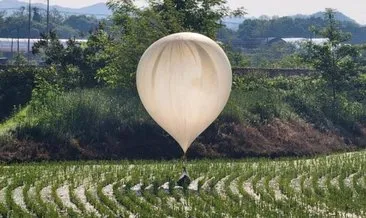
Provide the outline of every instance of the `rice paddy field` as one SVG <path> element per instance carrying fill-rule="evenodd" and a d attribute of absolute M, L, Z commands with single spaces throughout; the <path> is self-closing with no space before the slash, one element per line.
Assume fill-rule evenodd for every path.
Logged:
<path fill-rule="evenodd" d="M 193 181 L 185 188 L 175 185 L 183 169 L 180 161 L 93 162 L 78 162 L 44 163 L 0 166 L 0 213 L 2 217 L 366 217 L 366 152 L 357 152 L 306 159 L 295 159 L 277 160 L 255 159 L 235 161 L 227 160 L 209 160 L 191 161 L 187 163 L 187 169 Z"/>

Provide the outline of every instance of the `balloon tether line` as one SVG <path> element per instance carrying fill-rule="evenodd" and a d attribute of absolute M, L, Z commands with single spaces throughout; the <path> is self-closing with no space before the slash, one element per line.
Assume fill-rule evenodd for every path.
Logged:
<path fill-rule="evenodd" d="M 186 153 L 185 151 L 182 157 L 182 163 L 183 173 L 187 173 L 186 167 L 187 163 L 187 158 Z"/>
<path fill-rule="evenodd" d="M 184 155 L 182 157 L 183 172 L 180 178 L 177 183 L 178 185 L 183 187 L 184 191 L 185 190 L 187 189 L 189 184 L 190 184 L 191 180 L 186 169 L 187 160 L 186 153 L 184 153 Z"/>
<path fill-rule="evenodd" d="M 183 168 L 185 168 L 187 162 L 187 158 L 186 153 L 184 153 L 182 158 Z"/>

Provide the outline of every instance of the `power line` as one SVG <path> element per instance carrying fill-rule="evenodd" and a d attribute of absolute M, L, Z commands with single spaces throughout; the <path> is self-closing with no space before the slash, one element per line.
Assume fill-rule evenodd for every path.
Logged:
<path fill-rule="evenodd" d="M 31 30 L 31 0 L 29 0 L 29 13 L 28 28 L 28 63 L 30 60 L 30 46 Z"/>
<path fill-rule="evenodd" d="M 49 0 L 47 0 L 47 33 L 48 35 L 50 31 L 49 26 L 49 13 L 50 9 Z"/>
<path fill-rule="evenodd" d="M 90 13 L 76 12 L 61 10 L 56 9 L 58 8 L 52 8 L 55 9 L 59 12 L 66 14 L 83 15 L 91 15 L 100 16 L 104 16 L 106 17 L 112 15 L 110 14 L 93 13 Z M 21 7 L 17 8 L 0 8 L 0 10 L 4 11 L 13 10 L 19 10 Z M 38 9 L 43 11 L 47 11 L 47 9 L 39 7 Z"/>

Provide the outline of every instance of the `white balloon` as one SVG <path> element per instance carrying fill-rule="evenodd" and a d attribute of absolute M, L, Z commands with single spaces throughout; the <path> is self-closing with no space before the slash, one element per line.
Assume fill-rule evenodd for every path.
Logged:
<path fill-rule="evenodd" d="M 192 33 L 178 33 L 170 35 L 159 40 L 150 46 L 143 55 L 139 63 L 137 71 L 137 87 L 139 95 L 144 106 L 153 119 L 174 138 L 185 152 L 187 151 L 193 141 L 216 119 L 224 108 L 229 98 L 232 84 L 232 71 L 230 63 L 223 49 L 215 42 L 209 38 L 200 34 Z"/>

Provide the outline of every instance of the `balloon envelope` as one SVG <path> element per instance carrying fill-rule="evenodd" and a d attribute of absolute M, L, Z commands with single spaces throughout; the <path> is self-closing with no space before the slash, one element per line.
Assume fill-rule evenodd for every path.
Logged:
<path fill-rule="evenodd" d="M 137 88 L 143 105 L 154 120 L 174 138 L 185 152 L 198 135 L 202 133 L 219 115 L 225 106 L 230 95 L 232 83 L 232 72 L 230 63 L 225 53 L 217 43 L 205 36 L 194 33 L 179 33 L 170 35 L 159 40 L 150 46 L 143 55 L 139 63 L 137 71 Z"/>

